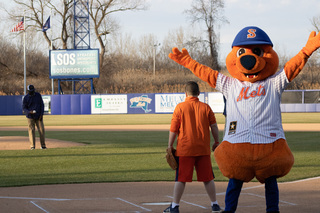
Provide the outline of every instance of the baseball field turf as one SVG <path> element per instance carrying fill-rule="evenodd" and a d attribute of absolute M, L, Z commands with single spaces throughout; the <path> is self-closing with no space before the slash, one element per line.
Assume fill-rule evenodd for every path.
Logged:
<path fill-rule="evenodd" d="M 153 124 L 170 124 L 172 114 L 130 114 L 126 115 L 120 114 L 115 114 L 111 115 L 105 114 L 103 115 L 45 115 L 44 118 L 45 126 L 53 126 L 86 125 L 133 125 L 146 124 L 144 125 Z M 283 123 L 320 123 L 320 113 L 282 113 L 282 119 Z M 25 116 L 0 116 L 0 126 L 25 126 L 27 122 Z M 224 124 L 224 116 L 220 113 L 215 114 L 218 124 Z"/>
<path fill-rule="evenodd" d="M 46 138 L 50 138 L 87 144 L 83 146 L 67 148 L 58 148 L 43 150 L 0 150 L 0 186 L 15 186 L 66 183 L 75 183 L 149 181 L 172 181 L 174 174 L 167 164 L 164 157 L 168 138 L 168 131 L 46 131 Z M 290 173 L 278 181 L 288 181 L 320 176 L 319 166 L 320 162 L 320 131 L 308 132 L 286 132 L 286 138 L 295 158 L 295 163 Z M 44 121 L 46 126 L 103 125 L 135 125 L 170 124 L 171 115 L 61 115 L 46 115 Z M 283 118 L 283 123 L 320 123 L 320 113 L 284 113 Z M 24 116 L 0 116 L 0 126 L 26 126 L 26 120 Z M 27 131 L 0 131 L 0 136 L 27 136 Z M 227 181 L 220 172 L 214 160 L 213 167 L 217 181 Z M 224 119 L 221 114 L 217 114 L 217 123 L 224 124 Z M 219 136 L 222 140 L 222 131 Z"/>

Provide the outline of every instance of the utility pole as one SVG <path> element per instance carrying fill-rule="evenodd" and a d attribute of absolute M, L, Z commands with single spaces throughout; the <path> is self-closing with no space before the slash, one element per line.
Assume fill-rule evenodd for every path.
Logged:
<path fill-rule="evenodd" d="M 156 55 L 156 49 L 159 45 L 160 47 L 160 43 L 158 44 L 154 44 L 153 53 L 153 75 L 155 78 L 155 62 L 156 60 L 155 61 L 156 57 L 155 59 Z"/>

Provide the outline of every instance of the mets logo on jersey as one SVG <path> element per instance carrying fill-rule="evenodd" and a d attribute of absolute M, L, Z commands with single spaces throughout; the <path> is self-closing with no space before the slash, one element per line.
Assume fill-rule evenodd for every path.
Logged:
<path fill-rule="evenodd" d="M 229 128 L 229 132 L 228 135 L 235 134 L 236 133 L 237 121 L 234 121 L 230 122 Z"/>
<path fill-rule="evenodd" d="M 243 99 L 247 99 L 261 96 L 265 96 L 266 95 L 266 91 L 264 87 L 265 86 L 259 85 L 259 87 L 258 88 L 254 90 L 249 92 L 249 88 L 251 87 L 243 87 L 241 90 L 239 95 L 237 99 L 237 102 L 242 100 Z"/>

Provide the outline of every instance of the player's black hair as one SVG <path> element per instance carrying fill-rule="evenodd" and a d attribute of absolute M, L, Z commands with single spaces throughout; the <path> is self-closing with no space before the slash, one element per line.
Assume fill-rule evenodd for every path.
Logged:
<path fill-rule="evenodd" d="M 194 96 L 198 96 L 200 93 L 199 86 L 196 82 L 192 81 L 188 81 L 190 82 L 187 82 L 186 87 L 185 89 L 188 94 Z"/>

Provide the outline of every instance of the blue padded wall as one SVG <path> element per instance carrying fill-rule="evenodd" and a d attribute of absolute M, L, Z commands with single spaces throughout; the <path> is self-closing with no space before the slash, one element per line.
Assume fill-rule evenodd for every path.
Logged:
<path fill-rule="evenodd" d="M 51 114 L 54 115 L 60 115 L 61 113 L 61 95 L 52 95 L 51 98 Z"/>
<path fill-rule="evenodd" d="M 21 115 L 23 114 L 22 109 L 22 100 L 23 96 L 19 95 L 20 96 L 0 96 L 0 115 Z"/>
<path fill-rule="evenodd" d="M 71 114 L 71 96 L 73 95 L 62 95 L 61 98 L 61 114 L 63 115 L 67 115 Z"/>
<path fill-rule="evenodd" d="M 71 114 L 81 114 L 81 103 L 80 105 L 81 101 L 80 103 L 81 98 L 80 100 L 81 95 L 77 94 L 78 95 L 72 95 L 70 99 L 71 103 L 70 104 L 70 108 Z"/>
<path fill-rule="evenodd" d="M 84 94 L 82 95 L 81 96 L 80 106 L 81 110 L 81 114 L 91 114 L 91 94 Z"/>

